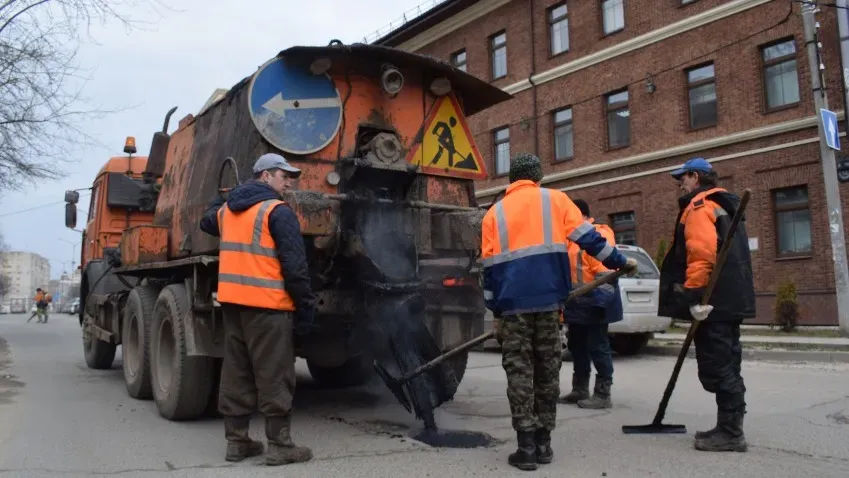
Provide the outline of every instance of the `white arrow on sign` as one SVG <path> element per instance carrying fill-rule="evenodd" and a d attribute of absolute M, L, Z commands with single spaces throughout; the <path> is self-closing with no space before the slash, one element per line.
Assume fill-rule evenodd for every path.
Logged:
<path fill-rule="evenodd" d="M 833 139 L 834 137 L 835 130 L 833 121 L 829 117 L 828 126 L 829 137 Z"/>
<path fill-rule="evenodd" d="M 273 97 L 263 104 L 264 108 L 284 118 L 286 114 L 286 110 L 322 108 L 326 108 L 341 107 L 341 103 L 338 97 L 328 98 L 314 98 L 291 100 L 284 100 L 281 92 Z"/>

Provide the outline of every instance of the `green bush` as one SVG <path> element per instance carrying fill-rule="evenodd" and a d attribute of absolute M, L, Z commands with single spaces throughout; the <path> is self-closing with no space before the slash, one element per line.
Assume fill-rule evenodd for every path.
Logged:
<path fill-rule="evenodd" d="M 783 332 L 793 332 L 798 322 L 799 316 L 799 307 L 797 293 L 795 284 L 790 277 L 778 288 L 776 299 L 774 306 L 774 324 L 780 327 Z"/>
<path fill-rule="evenodd" d="M 660 269 L 662 265 L 665 255 L 667 251 L 667 243 L 665 239 L 661 239 L 658 245 L 656 253 L 654 259 L 656 266 Z"/>

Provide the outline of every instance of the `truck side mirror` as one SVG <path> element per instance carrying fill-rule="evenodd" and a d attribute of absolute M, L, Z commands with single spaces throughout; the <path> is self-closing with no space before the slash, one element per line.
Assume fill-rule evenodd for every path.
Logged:
<path fill-rule="evenodd" d="M 77 212 L 75 203 L 67 202 L 65 208 L 65 224 L 67 228 L 74 229 L 77 224 Z"/>
<path fill-rule="evenodd" d="M 66 192 L 65 190 L 65 199 L 64 199 L 66 203 L 75 204 L 77 204 L 79 199 L 79 193 L 76 191 L 71 190 L 67 190 Z"/>

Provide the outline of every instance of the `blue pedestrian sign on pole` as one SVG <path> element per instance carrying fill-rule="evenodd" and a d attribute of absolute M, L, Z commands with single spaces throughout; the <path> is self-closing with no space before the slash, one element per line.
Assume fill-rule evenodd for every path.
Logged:
<path fill-rule="evenodd" d="M 341 123 L 342 111 L 340 96 L 332 79 L 326 74 L 314 75 L 306 68 L 290 64 L 283 58 L 274 58 L 263 65 L 253 77 L 249 86 L 248 97 L 250 115 L 256 128 L 267 141 L 284 152 L 296 154 L 309 154 L 320 150 L 327 146 L 337 134 Z"/>
<path fill-rule="evenodd" d="M 828 147 L 835 150 L 840 150 L 839 132 L 837 120 L 837 115 L 832 111 L 824 109 L 820 109 L 823 129 L 825 134 L 826 142 Z"/>

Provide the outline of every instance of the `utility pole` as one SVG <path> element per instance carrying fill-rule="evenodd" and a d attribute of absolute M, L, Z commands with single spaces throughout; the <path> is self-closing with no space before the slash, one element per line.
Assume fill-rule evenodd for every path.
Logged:
<path fill-rule="evenodd" d="M 849 268 L 847 268 L 847 252 L 845 247 L 843 218 L 836 171 L 835 151 L 828 146 L 826 135 L 830 133 L 834 137 L 835 131 L 826 131 L 822 118 L 821 110 L 828 110 L 828 99 L 823 84 L 822 75 L 825 67 L 820 58 L 821 45 L 817 38 L 817 32 L 819 25 L 814 16 L 819 10 L 813 3 L 802 3 L 802 15 L 815 111 L 818 118 L 818 127 L 822 165 L 826 197 L 836 292 L 839 329 L 843 336 L 849 336 Z M 835 129 L 837 124 L 829 123 Z"/>

